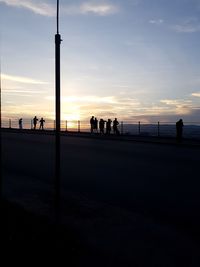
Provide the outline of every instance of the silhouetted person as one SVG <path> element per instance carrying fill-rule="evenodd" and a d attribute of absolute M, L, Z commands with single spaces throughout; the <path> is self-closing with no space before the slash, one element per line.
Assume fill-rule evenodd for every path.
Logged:
<path fill-rule="evenodd" d="M 112 120 L 111 119 L 107 119 L 109 120 L 106 122 L 106 134 L 108 134 L 109 135 L 111 131 L 111 124 Z"/>
<path fill-rule="evenodd" d="M 184 127 L 183 122 L 181 118 L 180 120 L 176 122 L 176 135 L 177 141 L 182 141 L 183 125 Z"/>
<path fill-rule="evenodd" d="M 19 120 L 19 129 L 22 129 L 23 128 L 22 119 L 21 117 Z"/>
<path fill-rule="evenodd" d="M 119 130 L 118 129 L 119 121 L 118 123 L 117 118 L 115 118 L 115 120 L 113 122 L 113 130 L 114 134 L 119 135 Z"/>
<path fill-rule="evenodd" d="M 38 120 L 36 116 L 33 118 L 33 127 L 35 128 L 33 128 L 35 131 L 37 123 Z"/>
<path fill-rule="evenodd" d="M 98 132 L 98 121 L 96 117 L 94 120 L 94 129 L 96 132 L 97 134 Z"/>
<path fill-rule="evenodd" d="M 42 118 L 44 117 L 42 117 L 39 122 L 40 122 L 40 127 L 38 128 L 43 130 L 44 128 L 44 123 L 46 121 Z"/>
<path fill-rule="evenodd" d="M 90 120 L 90 129 L 91 133 L 93 133 L 94 127 L 94 116 L 92 116 Z"/>
<path fill-rule="evenodd" d="M 105 121 L 102 119 L 100 119 L 99 124 L 100 134 L 104 134 L 104 125 Z"/>

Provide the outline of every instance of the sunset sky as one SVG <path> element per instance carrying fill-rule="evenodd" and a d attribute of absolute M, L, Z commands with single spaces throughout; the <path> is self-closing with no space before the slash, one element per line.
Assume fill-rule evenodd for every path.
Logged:
<path fill-rule="evenodd" d="M 117 117 L 121 120 L 135 121 L 139 119 L 145 121 L 175 121 L 180 118 L 190 122 L 200 122 L 200 0 L 76 0 L 60 0 L 60 31 L 63 41 L 61 45 L 61 70 L 62 120 L 87 120 L 92 115 L 105 118 L 113 118 Z M 2 109 L 3 117 L 10 118 L 41 116 L 54 119 L 54 49 L 55 51 L 54 36 L 56 32 L 56 0 L 0 0 L 0 42 L 2 73 Z"/>

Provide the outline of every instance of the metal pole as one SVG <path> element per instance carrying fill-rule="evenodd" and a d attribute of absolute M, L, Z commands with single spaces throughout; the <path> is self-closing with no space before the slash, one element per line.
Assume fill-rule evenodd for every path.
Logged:
<path fill-rule="evenodd" d="M 66 133 L 68 131 L 67 120 L 66 121 Z"/>
<path fill-rule="evenodd" d="M 59 0 L 57 0 L 57 34 L 59 34 Z"/>
<path fill-rule="evenodd" d="M 121 123 L 121 135 L 123 135 L 123 120 Z"/>
<path fill-rule="evenodd" d="M 55 36 L 55 102 L 56 120 L 55 125 L 56 123 L 55 140 L 55 149 L 56 153 L 55 154 L 56 158 L 55 163 L 55 218 L 56 224 L 58 224 L 60 220 L 60 52 L 61 36 L 59 33 L 59 0 L 57 0 L 57 32 Z"/>
<path fill-rule="evenodd" d="M 0 201 L 2 201 L 2 113 L 1 98 L 2 85 L 1 64 L 1 53 L 0 55 Z"/>
<path fill-rule="evenodd" d="M 138 128 L 139 136 L 141 131 L 140 121 L 138 123 Z"/>
<path fill-rule="evenodd" d="M 78 120 L 78 133 L 80 133 L 80 120 Z"/>
<path fill-rule="evenodd" d="M 158 138 L 160 135 L 160 122 L 158 120 Z"/>

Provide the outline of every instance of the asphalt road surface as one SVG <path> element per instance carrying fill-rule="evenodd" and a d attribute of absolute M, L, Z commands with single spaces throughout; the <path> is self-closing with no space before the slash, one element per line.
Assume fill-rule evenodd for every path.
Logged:
<path fill-rule="evenodd" d="M 120 207 L 127 210 L 135 211 L 155 217 L 161 220 L 167 221 L 196 232 L 200 221 L 199 211 L 200 207 L 199 156 L 199 148 L 181 146 L 130 142 L 84 138 L 63 136 L 61 139 L 61 166 L 62 170 L 61 185 L 61 190 L 63 197 L 68 192 L 79 194 L 91 200 L 96 200 L 105 203 Z M 54 180 L 54 137 L 51 135 L 46 135 L 10 133 L 3 133 L 3 163 L 4 177 L 3 184 L 5 189 L 5 193 L 19 197 L 28 192 L 26 187 L 30 187 L 37 192 L 40 190 L 40 184 L 43 184 L 43 190 L 49 188 L 53 190 Z"/>
<path fill-rule="evenodd" d="M 61 187 L 62 218 L 66 218 L 67 225 L 71 225 L 83 238 L 83 245 L 90 247 L 86 263 L 89 259 L 92 266 L 199 266 L 200 262 L 199 256 L 200 240 L 200 211 L 199 147 L 173 144 L 158 144 L 129 141 L 106 140 L 101 138 L 89 138 L 66 136 L 61 136 L 61 166 L 62 170 Z M 53 135 L 45 134 L 31 134 L 5 131 L 2 135 L 3 177 L 3 194 L 9 199 L 22 204 L 26 208 L 44 214 L 53 214 L 55 151 L 55 139 Z"/>

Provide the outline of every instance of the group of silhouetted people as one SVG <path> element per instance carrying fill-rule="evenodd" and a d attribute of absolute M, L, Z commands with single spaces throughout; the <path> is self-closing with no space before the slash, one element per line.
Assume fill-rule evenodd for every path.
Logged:
<path fill-rule="evenodd" d="M 119 123 L 116 117 L 114 120 L 112 125 L 112 119 L 108 119 L 107 121 L 101 118 L 99 121 L 99 123 L 96 117 L 92 116 L 90 120 L 90 129 L 91 133 L 98 133 L 98 128 L 100 134 L 103 135 L 105 134 L 110 135 L 110 134 L 113 128 L 113 132 L 115 135 L 119 135 L 120 133 L 118 127 Z M 184 127 L 183 121 L 184 120 L 180 119 L 176 122 L 176 138 L 178 142 L 182 141 L 183 135 L 183 125 Z M 40 120 L 39 120 L 36 115 L 32 120 L 34 130 L 36 129 L 38 120 L 40 124 L 39 129 L 44 130 L 44 125 L 45 121 L 42 116 Z M 21 117 L 18 122 L 19 124 L 19 129 L 23 129 L 23 120 Z"/>
<path fill-rule="evenodd" d="M 35 130 L 37 125 L 38 119 L 36 116 L 32 119 L 33 127 L 34 131 Z M 40 124 L 39 129 L 44 130 L 44 125 L 45 119 L 44 121 L 43 117 L 39 120 Z M 19 124 L 19 129 L 23 129 L 23 120 L 21 117 L 18 122 Z"/>
<path fill-rule="evenodd" d="M 44 125 L 45 119 L 44 121 L 43 117 L 39 120 L 40 124 L 39 129 L 45 130 L 44 129 Z M 36 116 L 33 118 L 33 129 L 35 130 L 37 125 L 38 119 Z"/>
<path fill-rule="evenodd" d="M 98 133 L 98 128 L 101 135 L 105 134 L 110 135 L 113 126 L 113 133 L 117 135 L 121 134 L 120 133 L 118 127 L 119 123 L 116 117 L 115 120 L 114 118 L 113 125 L 111 125 L 113 120 L 109 119 L 107 121 L 101 118 L 99 121 L 99 123 L 96 117 L 92 116 L 90 120 L 90 132 L 93 133 Z"/>
<path fill-rule="evenodd" d="M 119 123 L 116 117 L 115 120 L 114 118 L 113 124 L 111 127 L 112 119 L 104 120 L 101 118 L 99 121 L 99 133 L 103 135 L 105 132 L 108 136 L 111 132 L 113 126 L 113 132 L 115 135 L 119 135 L 120 133 L 118 127 Z M 181 119 L 176 122 L 176 138 L 178 142 L 182 141 L 183 135 L 183 125 L 184 127 L 183 120 Z M 90 120 L 90 129 L 91 133 L 98 133 L 98 121 L 96 117 L 92 116 Z"/>

